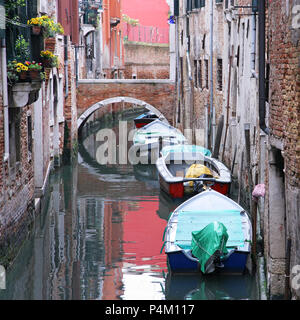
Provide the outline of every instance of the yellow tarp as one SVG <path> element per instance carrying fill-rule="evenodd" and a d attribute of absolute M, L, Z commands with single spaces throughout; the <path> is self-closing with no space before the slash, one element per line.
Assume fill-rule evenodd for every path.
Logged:
<path fill-rule="evenodd" d="M 208 175 L 212 177 L 213 177 L 213 174 L 209 168 L 201 164 L 192 164 L 187 171 L 185 177 L 188 178 L 197 178 L 204 174 Z M 193 187 L 193 181 L 190 181 L 189 184 L 189 186 Z"/>

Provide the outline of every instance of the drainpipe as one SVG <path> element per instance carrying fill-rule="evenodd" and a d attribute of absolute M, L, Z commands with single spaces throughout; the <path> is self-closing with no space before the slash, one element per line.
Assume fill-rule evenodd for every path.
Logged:
<path fill-rule="evenodd" d="M 192 127 L 192 126 L 191 120 L 194 115 L 192 112 L 193 104 L 193 94 L 192 89 L 193 91 L 193 86 L 192 79 L 193 81 L 192 75 L 190 59 L 189 51 L 187 51 L 187 55 L 186 56 L 187 60 L 188 74 L 188 82 L 189 102 L 188 122 L 188 126 L 187 128 L 185 123 L 185 129 L 191 129 Z"/>
<path fill-rule="evenodd" d="M 68 71 L 68 41 L 67 36 L 64 36 L 64 58 L 65 76 L 65 98 L 67 98 L 69 94 L 69 90 Z"/>
<path fill-rule="evenodd" d="M 8 140 L 9 134 L 9 130 L 8 105 L 8 101 L 7 80 L 7 73 L 6 46 L 6 42 L 5 38 L 1 38 L 1 49 L 2 79 L 2 91 L 3 97 L 4 117 L 4 132 L 5 140 L 4 138 L 5 148 L 4 159 L 2 160 L 7 161 L 9 158 L 9 138 Z"/>
<path fill-rule="evenodd" d="M 213 148 L 215 139 L 215 127 L 216 123 L 215 115 L 215 111 L 213 103 L 213 6 L 214 2 L 210 0 L 210 105 L 211 121 L 212 133 L 211 148 Z"/>
<path fill-rule="evenodd" d="M 256 15 L 254 14 L 252 14 L 251 19 L 252 30 L 251 47 L 251 64 L 250 62 L 251 77 L 254 77 L 258 79 L 258 75 L 255 69 L 256 50 Z"/>
<path fill-rule="evenodd" d="M 270 131 L 267 127 L 265 122 L 266 110 L 265 87 L 265 0 L 259 0 L 258 3 L 258 7 L 259 29 L 259 125 L 262 130 L 269 136 Z"/>
<path fill-rule="evenodd" d="M 179 25 L 178 27 L 179 21 L 179 17 L 176 17 L 175 30 L 176 28 L 175 34 L 176 32 L 175 39 L 176 61 L 177 79 L 177 84 L 176 82 L 177 88 L 177 97 L 176 106 L 179 107 L 180 100 L 181 94 L 182 94 L 180 91 L 180 84 L 182 80 L 181 77 L 180 66 L 179 59 L 180 55 L 179 48 L 179 38 L 178 34 L 179 30 L 178 31 Z M 179 108 L 177 110 L 177 116 L 174 117 L 174 122 L 176 126 L 179 121 L 181 124 L 181 119 L 179 119 L 179 115 L 181 118 L 181 114 L 179 112 Z"/>

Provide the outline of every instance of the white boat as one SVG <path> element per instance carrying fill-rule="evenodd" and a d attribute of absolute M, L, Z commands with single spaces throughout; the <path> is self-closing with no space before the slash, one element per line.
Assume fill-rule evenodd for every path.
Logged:
<path fill-rule="evenodd" d="M 171 272 L 187 273 L 194 272 L 211 273 L 217 269 L 224 272 L 237 273 L 243 273 L 246 267 L 247 259 L 250 255 L 252 236 L 252 228 L 250 219 L 246 211 L 238 204 L 231 199 L 213 190 L 209 189 L 189 199 L 176 208 L 168 220 L 164 238 L 165 242 L 165 252 L 167 255 L 169 268 Z M 213 224 L 221 224 L 225 227 L 228 237 L 225 241 L 226 254 L 221 252 L 211 250 L 208 243 L 206 247 L 202 242 L 199 246 L 202 250 L 203 254 L 209 254 L 207 260 L 201 265 L 200 260 L 193 255 L 192 246 L 193 236 L 204 230 L 207 226 Z M 214 241 L 213 237 L 206 239 Z"/>
<path fill-rule="evenodd" d="M 133 137 L 133 147 L 132 151 L 136 153 L 137 157 L 142 164 L 155 164 L 159 156 L 159 152 L 163 147 L 171 145 L 183 144 L 187 143 L 187 140 L 181 132 L 177 129 L 172 126 L 165 123 L 159 120 L 155 120 L 136 131 Z"/>
<path fill-rule="evenodd" d="M 225 195 L 228 194 L 231 181 L 231 174 L 229 169 L 221 162 L 216 159 L 206 155 L 206 154 L 210 154 L 210 151 L 202 147 L 192 148 L 194 146 L 184 145 L 181 151 L 176 145 L 173 151 L 171 147 L 165 148 L 161 151 L 162 156 L 157 159 L 156 166 L 159 174 L 160 188 L 172 198 L 182 198 L 186 196 L 191 196 L 194 194 L 199 193 L 203 185 L 207 184 L 213 189 Z M 211 177 L 192 177 L 187 174 L 191 165 L 197 165 L 201 166 L 211 173 Z M 164 152 L 166 150 L 169 152 Z"/>

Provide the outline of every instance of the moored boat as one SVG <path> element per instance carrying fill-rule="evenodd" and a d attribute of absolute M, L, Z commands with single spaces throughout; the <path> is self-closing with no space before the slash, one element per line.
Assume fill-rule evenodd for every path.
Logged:
<path fill-rule="evenodd" d="M 172 198 L 181 198 L 189 195 L 191 196 L 200 192 L 209 187 L 225 195 L 228 194 L 231 181 L 231 174 L 229 169 L 221 162 L 209 156 L 211 152 L 203 147 L 187 149 L 188 145 L 182 146 L 183 150 L 176 150 L 177 146 L 174 147 L 174 151 L 170 146 L 167 153 L 164 148 L 161 153 L 162 155 L 156 162 L 156 166 L 159 174 L 160 188 Z"/>
<path fill-rule="evenodd" d="M 151 122 L 156 120 L 159 119 L 158 115 L 150 111 L 149 111 L 140 115 L 134 119 L 134 121 L 136 128 L 140 128 L 150 123 Z"/>
<path fill-rule="evenodd" d="M 175 209 L 168 221 L 165 233 L 165 252 L 167 255 L 169 268 L 171 272 L 187 273 L 194 272 L 210 273 L 216 270 L 223 272 L 238 273 L 243 273 L 246 268 L 246 264 L 251 250 L 252 230 L 251 222 L 247 213 L 242 207 L 231 199 L 213 190 L 209 189 L 189 199 Z"/>
<path fill-rule="evenodd" d="M 133 151 L 136 152 L 137 157 L 142 164 L 155 164 L 156 160 L 158 159 L 160 150 L 164 147 L 169 145 L 173 145 L 182 144 L 186 143 L 187 141 L 183 134 L 177 129 L 159 120 L 156 120 L 143 127 L 136 131 L 133 137 Z"/>

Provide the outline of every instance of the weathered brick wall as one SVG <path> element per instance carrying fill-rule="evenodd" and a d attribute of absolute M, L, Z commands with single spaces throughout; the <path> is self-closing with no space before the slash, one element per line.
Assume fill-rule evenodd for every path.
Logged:
<path fill-rule="evenodd" d="M 289 1 L 289 11 L 286 6 L 282 6 L 281 1 L 270 1 L 268 10 L 269 12 L 269 32 L 268 30 L 269 42 L 270 72 L 270 99 L 269 122 L 273 137 L 283 142 L 284 146 L 284 156 L 286 165 L 286 169 L 285 173 L 289 183 L 293 186 L 300 187 L 300 112 L 299 108 L 300 98 L 300 67 L 299 58 L 300 54 L 299 37 L 299 32 L 297 38 L 297 30 L 293 29 L 292 20 L 296 18 L 290 12 L 297 1 Z"/>
<path fill-rule="evenodd" d="M 19 164 L 16 168 L 15 172 L 8 174 L 7 163 L 6 164 L 3 179 L 5 186 L 3 196 L 0 206 L 0 242 L 1 250 L 4 250 L 4 255 L 18 246 L 28 231 L 28 226 L 30 223 L 30 218 L 34 211 L 34 185 L 33 162 L 33 158 L 28 156 L 27 116 L 27 112 L 32 112 L 32 106 L 27 106 L 22 108 L 20 115 L 20 160 Z M 3 251 L 1 255 L 4 260 Z"/>
<path fill-rule="evenodd" d="M 115 81 L 116 82 L 88 83 L 79 83 L 77 91 L 77 101 L 78 117 L 87 109 L 96 103 L 109 98 L 126 96 L 138 99 L 150 104 L 156 108 L 165 115 L 168 120 L 172 121 L 174 101 L 174 84 L 170 83 L 149 83 L 141 81 L 131 81 L 126 83 L 126 79 L 121 82 Z"/>
<path fill-rule="evenodd" d="M 271 134 L 269 140 L 271 145 L 280 150 L 284 160 L 284 193 L 282 201 L 285 201 L 285 209 L 283 213 L 284 222 L 285 240 L 291 237 L 290 268 L 290 272 L 294 266 L 300 265 L 300 244 L 299 229 L 300 219 L 299 215 L 300 205 L 299 193 L 300 179 L 300 93 L 300 24 L 299 22 L 300 14 L 299 10 L 300 0 L 288 0 L 284 5 L 279 1 L 268 1 L 268 16 L 267 20 L 268 30 L 267 34 L 268 38 L 268 53 L 270 66 L 269 99 L 269 126 L 271 130 Z M 272 204 L 267 202 L 273 191 L 274 187 L 270 181 L 270 175 L 266 181 L 267 189 L 266 199 L 267 203 L 266 212 Z M 300 290 L 292 287 L 293 273 L 290 279 L 290 286 L 293 299 L 300 299 Z M 271 283 L 271 292 L 284 292 L 284 284 L 278 288 L 275 283 Z M 270 232 L 272 232 L 272 220 L 269 224 Z M 274 216 L 274 212 L 269 212 L 270 217 Z M 272 262 L 272 255 L 267 258 Z M 275 244 L 268 243 L 269 247 Z M 270 162 L 269 166 L 275 165 Z M 285 258 L 288 253 L 289 252 L 285 252 Z M 273 273 L 276 275 L 276 269 Z"/>
<path fill-rule="evenodd" d="M 150 44 L 129 43 L 125 43 L 124 46 L 125 66 L 124 75 L 126 79 L 131 79 L 134 73 L 138 79 L 169 79 L 169 47 L 160 45 Z"/>
<path fill-rule="evenodd" d="M 64 112 L 64 116 L 67 129 L 65 129 L 69 132 L 64 131 L 65 139 L 66 139 L 64 147 L 68 154 L 68 153 L 73 151 L 76 143 L 77 137 L 77 105 L 76 86 L 75 69 L 74 65 L 75 57 L 75 51 L 74 46 L 72 46 L 70 41 L 68 38 L 68 95 L 65 99 Z M 67 155 L 68 159 L 72 155 Z M 64 85 L 66 88 L 66 83 Z"/>

